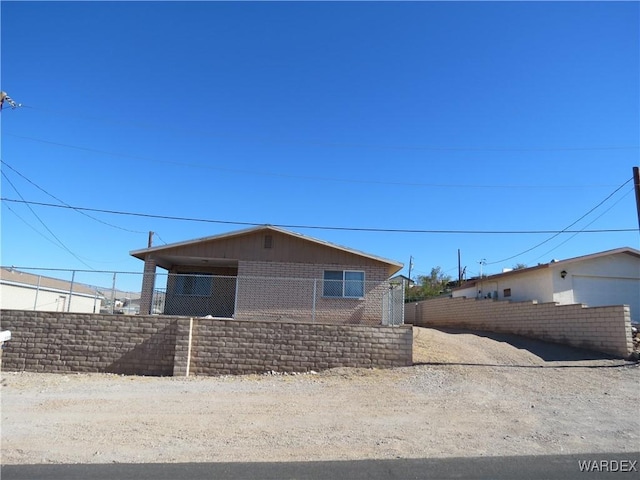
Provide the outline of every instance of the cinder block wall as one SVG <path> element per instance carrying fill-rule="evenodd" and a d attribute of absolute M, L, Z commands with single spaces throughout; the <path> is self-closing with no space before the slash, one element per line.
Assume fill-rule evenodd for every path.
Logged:
<path fill-rule="evenodd" d="M 268 321 L 256 322 L 197 318 L 192 321 L 192 343 L 190 365 L 190 373 L 201 375 L 251 373 L 268 371 L 291 372 L 301 372 L 339 367 L 373 367 L 382 368 L 412 365 L 412 330 L 410 326 L 397 327 L 340 325 Z M 181 367 L 186 363 L 182 361 L 177 365 L 176 376 L 185 374 Z M 178 350 L 183 357 L 185 345 L 181 345 Z"/>
<path fill-rule="evenodd" d="M 435 299 L 405 304 L 405 322 L 420 326 L 433 326 L 463 328 L 515 334 L 592 350 L 626 358 L 632 353 L 633 346 L 632 341 L 630 308 L 625 306 L 587 307 L 580 305 L 558 305 L 554 303 L 516 302 L 506 302 L 487 299 L 469 299 L 461 297 Z"/>
<path fill-rule="evenodd" d="M 13 371 L 54 372 L 103 372 L 145 375 L 183 375 L 187 373 L 201 375 L 259 373 L 271 370 L 282 372 L 299 372 L 345 366 L 382 368 L 412 364 L 412 327 L 360 326 L 265 321 L 261 322 L 164 316 L 131 316 L 0 310 L 1 330 L 11 330 L 12 336 L 3 353 L 3 369 Z"/>
<path fill-rule="evenodd" d="M 10 370 L 40 372 L 106 372 L 124 374 L 155 375 L 171 375 L 173 371 L 177 326 L 176 317 L 106 315 L 96 314 L 81 314 L 61 312 L 41 312 L 14 310 L 0 310 L 1 329 L 11 331 L 12 339 L 4 346 L 3 369 Z"/>

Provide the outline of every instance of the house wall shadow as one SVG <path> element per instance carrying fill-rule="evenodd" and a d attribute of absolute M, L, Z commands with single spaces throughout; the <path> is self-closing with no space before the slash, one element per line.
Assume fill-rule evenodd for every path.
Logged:
<path fill-rule="evenodd" d="M 168 376 L 173 375 L 174 363 L 174 359 L 176 347 L 177 324 L 172 323 L 142 342 L 137 344 L 104 369 L 104 373 L 111 373 L 129 375 Z"/>

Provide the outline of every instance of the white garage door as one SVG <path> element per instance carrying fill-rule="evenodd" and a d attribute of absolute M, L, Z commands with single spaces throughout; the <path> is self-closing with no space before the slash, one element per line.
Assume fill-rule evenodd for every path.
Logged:
<path fill-rule="evenodd" d="M 573 280 L 574 302 L 592 306 L 627 305 L 631 306 L 631 318 L 633 323 L 640 323 L 640 280 L 600 277 L 588 277 L 574 276 Z"/>

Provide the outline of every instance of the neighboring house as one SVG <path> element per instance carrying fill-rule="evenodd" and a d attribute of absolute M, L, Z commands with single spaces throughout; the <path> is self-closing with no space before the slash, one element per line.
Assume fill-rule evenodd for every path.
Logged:
<path fill-rule="evenodd" d="M 548 263 L 533 267 L 514 270 L 469 281 L 452 291 L 452 297 L 483 298 L 491 298 L 499 300 L 522 301 L 536 300 L 541 303 L 550 302 L 561 304 L 583 304 L 589 306 L 629 305 L 631 309 L 631 318 L 634 323 L 640 322 L 640 251 L 626 247 Z"/>
<path fill-rule="evenodd" d="M 104 298 L 97 288 L 64 280 L 18 271 L 12 268 L 0 268 L 0 308 L 5 309 L 70 312 L 83 313 L 99 313 Z"/>
<path fill-rule="evenodd" d="M 406 290 L 414 286 L 415 286 L 415 282 L 409 278 L 403 275 L 396 275 L 390 279 L 390 283 L 396 284 L 403 285 L 405 290 Z"/>
<path fill-rule="evenodd" d="M 156 267 L 160 267 L 168 272 L 162 310 L 163 314 L 251 319 L 285 319 L 376 324 L 383 323 L 383 311 L 388 312 L 392 306 L 385 300 L 390 294 L 389 278 L 404 266 L 400 263 L 271 226 L 262 226 L 163 246 L 132 251 L 131 255 L 145 262 L 140 310 L 141 314 L 156 313 L 158 303 L 154 299 Z M 402 298 L 399 309 L 394 313 L 402 315 Z"/>

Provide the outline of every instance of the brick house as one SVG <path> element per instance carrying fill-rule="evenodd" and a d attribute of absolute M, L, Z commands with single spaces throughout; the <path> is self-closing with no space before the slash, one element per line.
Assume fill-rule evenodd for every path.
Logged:
<path fill-rule="evenodd" d="M 131 255 L 145 262 L 140 313 L 158 313 L 178 315 L 260 320 L 267 319 L 365 324 L 402 324 L 403 306 L 401 288 L 389 283 L 389 278 L 403 268 L 401 263 L 275 227 L 266 225 L 178 243 L 132 251 Z M 156 271 L 157 266 L 167 271 L 165 288 L 156 288 L 160 276 Z M 164 297 L 161 308 L 154 308 L 154 299 L 160 289 Z"/>

